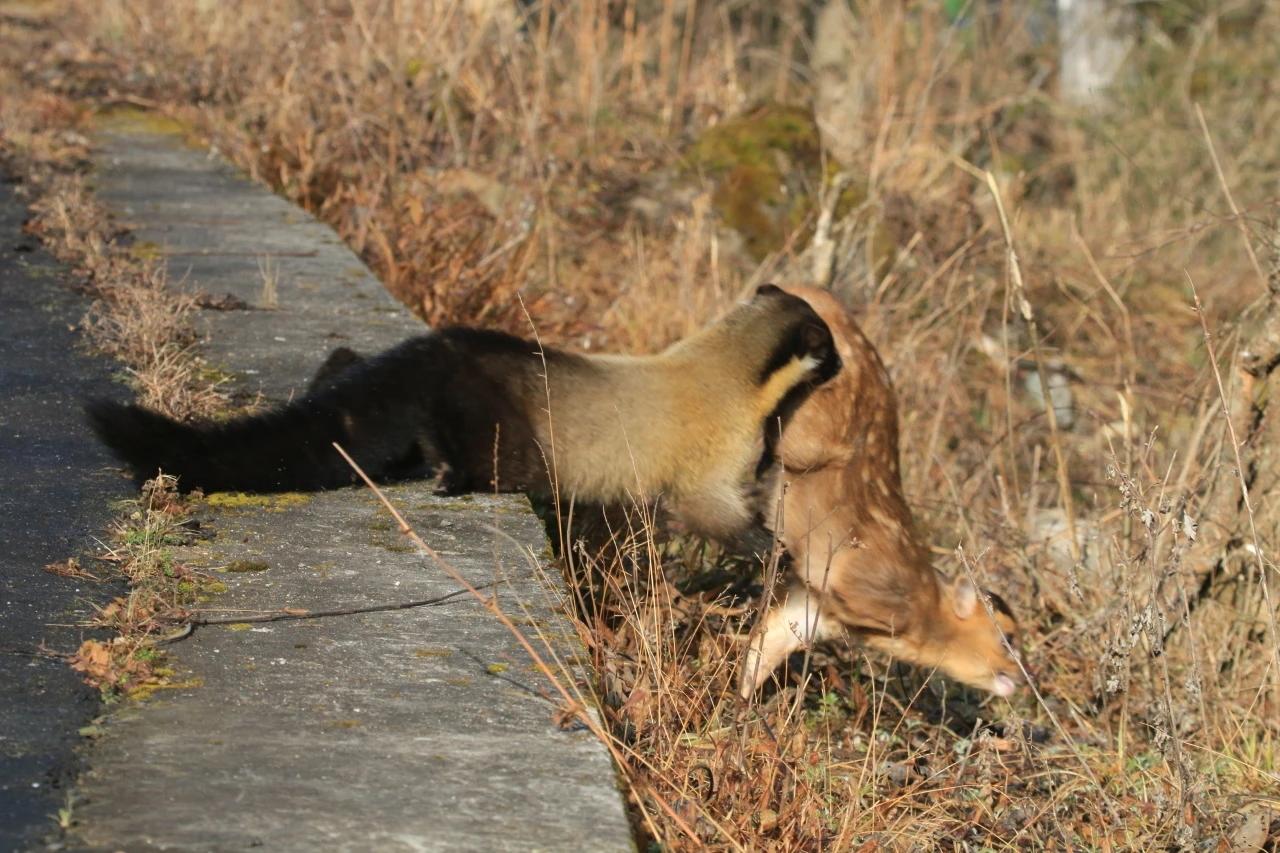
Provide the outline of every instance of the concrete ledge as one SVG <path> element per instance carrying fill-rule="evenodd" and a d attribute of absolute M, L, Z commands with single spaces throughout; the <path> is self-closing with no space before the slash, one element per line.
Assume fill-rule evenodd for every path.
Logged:
<path fill-rule="evenodd" d="M 506 630 L 465 594 L 441 605 L 397 612 L 202 629 L 174 650 L 179 663 L 201 686 L 167 691 L 115 715 L 89 755 L 77 817 L 84 843 L 114 849 L 632 850 L 631 833 L 608 753 L 589 733 L 559 730 L 551 690 Z M 173 136 L 117 126 L 100 136 L 97 184 L 100 199 L 148 246 L 170 258 L 170 275 L 192 291 L 230 292 L 254 306 L 261 298 L 260 256 L 270 254 L 279 279 L 277 310 L 205 311 L 211 361 L 243 379 L 245 390 L 280 400 L 302 389 L 326 353 L 339 343 L 372 352 L 423 328 L 386 293 L 328 228 Z M 217 535 L 181 558 L 229 585 L 212 607 L 257 610 L 292 606 L 314 610 L 428 598 L 456 591 L 456 584 L 411 551 L 370 494 L 355 488 L 208 511 L 202 523 Z M 544 531 L 521 496 L 439 498 L 419 483 L 388 490 L 417 530 L 474 583 L 494 583 L 499 602 L 532 633 L 548 637 L 561 657 L 579 667 L 582 649 L 560 604 L 564 586 L 548 555 Z M 259 571 L 227 572 L 238 561 Z"/>
<path fill-rule="evenodd" d="M 203 310 L 204 353 L 212 365 L 236 375 L 245 392 L 261 392 L 269 399 L 281 400 L 301 391 L 327 354 L 341 344 L 369 354 L 425 330 L 329 228 L 284 199 L 239 175 L 230 165 L 210 153 L 188 146 L 178 134 L 158 134 L 117 120 L 96 137 L 94 191 L 120 224 L 132 229 L 139 254 L 161 256 L 167 262 L 171 287 L 217 298 L 229 293 L 249 305 L 249 310 Z M 277 281 L 275 307 L 264 305 L 263 269 L 269 267 Z"/>

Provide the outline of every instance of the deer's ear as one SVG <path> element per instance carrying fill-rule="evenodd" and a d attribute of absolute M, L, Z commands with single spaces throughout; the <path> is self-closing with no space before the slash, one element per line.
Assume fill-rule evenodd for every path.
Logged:
<path fill-rule="evenodd" d="M 952 601 L 954 612 L 959 619 L 968 619 L 975 613 L 978 604 L 977 591 L 974 585 L 966 578 L 959 578 L 952 584 Z"/>

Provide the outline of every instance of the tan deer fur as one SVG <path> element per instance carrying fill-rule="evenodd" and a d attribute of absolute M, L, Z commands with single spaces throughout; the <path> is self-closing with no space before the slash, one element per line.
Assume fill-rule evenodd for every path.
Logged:
<path fill-rule="evenodd" d="M 829 292 L 806 287 L 786 288 L 807 301 L 830 327 L 843 368 L 831 381 L 819 388 L 801 405 L 785 430 L 778 449 L 786 480 L 777 532 L 792 561 L 794 580 L 750 642 L 740 682 L 742 696 L 750 696 L 791 653 L 819 640 L 849 635 L 898 659 L 939 670 L 964 683 L 1002 695 L 1010 695 L 1021 680 L 1019 663 L 1009 651 L 1016 646 L 1017 623 L 1002 600 L 990 595 L 988 609 L 968 579 L 948 580 L 933 567 L 927 548 L 919 538 L 902 491 L 895 396 L 885 367 L 848 310 Z"/>

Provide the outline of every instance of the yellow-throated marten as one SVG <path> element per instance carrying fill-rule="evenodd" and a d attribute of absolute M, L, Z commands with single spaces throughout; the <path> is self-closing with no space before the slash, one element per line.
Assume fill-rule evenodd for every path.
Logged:
<path fill-rule="evenodd" d="M 563 496 L 601 504 L 658 498 L 689 529 L 716 538 L 731 539 L 757 522 L 775 468 L 775 450 L 781 426 L 812 389 L 836 374 L 840 366 L 827 325 L 803 300 L 767 284 L 705 329 L 652 357 L 588 356 L 555 350 L 499 332 L 454 327 L 430 332 L 314 383 L 306 395 L 275 410 L 223 422 L 181 423 L 134 405 L 97 401 L 86 407 L 95 432 L 141 478 L 160 470 L 177 476 L 184 489 L 271 491 L 328 488 L 352 483 L 353 472 L 330 445 L 337 441 L 375 479 L 439 475 L 445 491 L 558 491 Z"/>
<path fill-rule="evenodd" d="M 936 668 L 959 681 L 1007 697 L 1021 681 L 1020 667 L 1009 651 L 1017 648 L 1017 622 L 1003 599 L 988 593 L 994 619 L 980 600 L 978 591 L 967 579 L 947 580 L 933 568 L 926 547 L 917 537 L 901 486 L 895 397 L 885 367 L 847 309 L 827 291 L 795 286 L 788 291 L 806 300 L 828 324 L 844 367 L 837 376 L 809 396 L 788 424 L 778 448 L 786 483 L 779 536 L 790 556 L 796 581 L 766 617 L 749 647 L 740 683 L 742 696 L 750 696 L 789 654 L 815 640 L 852 635 L 869 645 L 916 665 Z"/>

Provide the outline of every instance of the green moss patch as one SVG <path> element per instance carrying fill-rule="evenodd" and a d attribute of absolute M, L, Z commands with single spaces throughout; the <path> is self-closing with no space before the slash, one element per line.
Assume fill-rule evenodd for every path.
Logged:
<path fill-rule="evenodd" d="M 818 128 L 808 110 L 788 106 L 766 105 L 707 130 L 686 152 L 685 168 L 714 182 L 713 204 L 725 223 L 741 234 L 750 253 L 758 259 L 781 248 L 790 233 L 802 227 L 814 209 L 822 178 L 821 149 Z"/>
<path fill-rule="evenodd" d="M 121 106 L 98 111 L 94 117 L 94 123 L 97 128 L 108 132 L 126 134 L 153 134 L 179 137 L 186 141 L 191 141 L 192 129 L 176 119 L 155 111 L 128 106 Z"/>
<path fill-rule="evenodd" d="M 267 494 L 251 494 L 240 492 L 216 492 L 205 496 L 205 502 L 208 506 L 220 509 L 242 509 L 259 508 L 271 511 L 283 511 L 289 508 L 305 505 L 312 499 L 310 495 L 295 493 Z"/>

